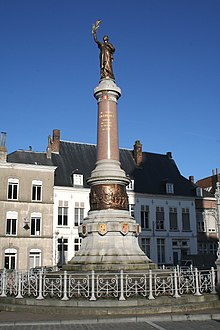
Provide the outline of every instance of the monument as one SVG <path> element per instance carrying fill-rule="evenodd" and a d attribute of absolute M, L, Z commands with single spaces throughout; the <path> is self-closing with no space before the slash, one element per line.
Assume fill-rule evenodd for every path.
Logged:
<path fill-rule="evenodd" d="M 140 248 L 138 242 L 138 237 L 140 230 L 140 226 L 130 214 L 128 208 L 128 196 L 125 188 L 129 184 L 130 180 L 121 168 L 119 158 L 118 134 L 117 119 L 117 102 L 121 94 L 120 88 L 116 85 L 112 65 L 115 49 L 109 41 L 108 35 L 103 37 L 103 42 L 98 41 L 97 36 L 97 31 L 101 21 L 99 20 L 93 25 L 92 32 L 94 39 L 100 50 L 100 81 L 98 85 L 94 90 L 94 95 L 98 104 L 97 161 L 95 167 L 87 181 L 90 186 L 90 210 L 79 229 L 79 235 L 83 238 L 81 248 L 76 254 L 63 268 L 69 270 L 87 271 L 90 270 L 107 271 L 128 270 L 144 270 L 151 269 L 156 267 Z"/>

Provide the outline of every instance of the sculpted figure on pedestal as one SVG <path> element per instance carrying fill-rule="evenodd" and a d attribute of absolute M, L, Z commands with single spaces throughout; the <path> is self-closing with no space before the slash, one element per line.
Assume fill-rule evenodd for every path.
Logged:
<path fill-rule="evenodd" d="M 108 36 L 105 35 L 103 38 L 103 42 L 98 41 L 96 34 L 98 27 L 99 29 L 99 25 L 101 22 L 101 20 L 99 20 L 93 25 L 92 29 L 92 33 L 94 38 L 94 40 L 97 44 L 100 50 L 100 73 L 101 79 L 109 78 L 114 80 L 113 67 L 112 69 L 113 56 L 115 49 L 113 45 L 109 42 Z"/>

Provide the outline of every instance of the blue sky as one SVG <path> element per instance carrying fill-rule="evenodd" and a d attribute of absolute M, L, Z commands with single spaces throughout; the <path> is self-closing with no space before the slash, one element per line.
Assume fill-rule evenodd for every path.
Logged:
<path fill-rule="evenodd" d="M 83 0 L 0 0 L 0 131 L 7 131 L 7 148 L 9 153 L 18 149 L 28 150 L 31 145 L 34 151 L 45 151 L 47 144 L 47 138 L 54 128 L 61 129 L 61 139 L 71 141 L 96 143 L 97 107 L 92 91 L 99 81 L 99 51 L 91 36 L 91 26 L 98 18 L 103 20 L 98 32 L 98 40 L 106 33 L 116 49 L 114 64 L 114 72 L 117 84 L 123 91 L 118 104 L 119 138 L 119 147 L 132 149 L 135 140 L 141 140 L 144 151 L 166 154 L 170 150 L 182 175 L 186 177 L 193 174 L 196 180 L 211 175 L 211 170 L 220 167 L 220 125 L 219 121 L 220 97 L 220 0 L 142 0 L 130 1 L 110 0 L 112 2 Z"/>

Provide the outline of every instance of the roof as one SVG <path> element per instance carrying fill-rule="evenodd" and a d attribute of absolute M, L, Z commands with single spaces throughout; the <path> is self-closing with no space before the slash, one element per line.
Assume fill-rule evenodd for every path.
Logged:
<path fill-rule="evenodd" d="M 143 158 L 142 165 L 138 167 L 136 165 L 133 156 L 133 151 L 128 149 L 119 149 L 121 166 L 134 182 L 134 191 L 139 193 L 158 194 L 166 195 L 165 183 L 174 183 L 174 195 L 185 196 L 195 196 L 195 191 L 196 185 L 181 175 L 173 159 L 168 155 L 157 154 L 155 153 L 143 152 Z M 72 142 L 60 141 L 60 153 L 51 153 L 51 159 L 47 157 L 47 152 L 40 152 L 26 151 L 18 150 L 8 155 L 8 161 L 14 163 L 35 164 L 52 166 L 56 166 L 57 168 L 55 172 L 55 186 L 63 186 L 72 187 L 72 182 L 71 175 L 76 170 L 83 174 L 84 180 L 83 187 L 88 187 L 86 180 L 91 175 L 91 171 L 95 168 L 96 158 L 96 145 Z"/>

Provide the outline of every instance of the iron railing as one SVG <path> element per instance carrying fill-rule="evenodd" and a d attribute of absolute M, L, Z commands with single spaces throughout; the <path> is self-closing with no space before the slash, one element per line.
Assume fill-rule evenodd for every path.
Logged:
<path fill-rule="evenodd" d="M 186 294 L 201 295 L 205 293 L 216 293 L 215 289 L 216 283 L 216 270 L 212 268 L 206 271 L 195 268 L 182 269 L 179 267 L 171 269 L 150 270 L 145 272 L 126 272 L 122 270 L 118 272 L 110 273 L 104 273 L 92 271 L 87 273 L 83 273 L 64 271 L 46 273 L 42 270 L 35 274 L 29 271 L 9 271 L 3 270 L 0 275 L 0 297 L 15 297 L 19 299 L 30 297 L 38 299 L 45 299 L 51 297 L 65 301 L 66 300 L 82 298 L 93 301 L 100 299 L 114 298 L 122 301 L 132 297 L 144 297 L 148 299 L 154 299 L 163 295 L 178 298 Z"/>

